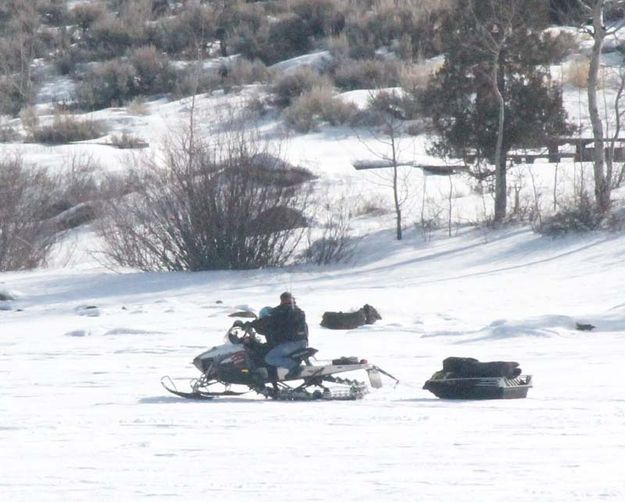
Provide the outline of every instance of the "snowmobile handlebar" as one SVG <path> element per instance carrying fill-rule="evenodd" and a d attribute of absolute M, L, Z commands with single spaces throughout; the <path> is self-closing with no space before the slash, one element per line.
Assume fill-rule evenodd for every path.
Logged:
<path fill-rule="evenodd" d="M 247 322 L 244 323 L 238 320 L 233 323 L 233 325 L 229 329 L 227 333 L 228 339 L 233 343 L 238 343 L 242 344 L 249 343 L 256 341 L 255 333 L 251 325 L 251 323 Z M 239 336 L 239 332 L 243 332 L 243 336 Z"/>
<path fill-rule="evenodd" d="M 251 322 L 243 322 L 239 320 L 238 320 L 233 323 L 233 324 L 229 330 L 230 331 L 237 329 L 238 329 L 246 333 L 253 333 L 254 331 Z"/>

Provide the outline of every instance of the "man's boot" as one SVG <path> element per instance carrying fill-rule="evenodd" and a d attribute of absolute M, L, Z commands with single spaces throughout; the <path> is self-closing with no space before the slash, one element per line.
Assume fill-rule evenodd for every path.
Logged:
<path fill-rule="evenodd" d="M 288 373 L 284 376 L 287 378 L 295 378 L 301 375 L 302 369 L 299 365 L 289 370 Z"/>

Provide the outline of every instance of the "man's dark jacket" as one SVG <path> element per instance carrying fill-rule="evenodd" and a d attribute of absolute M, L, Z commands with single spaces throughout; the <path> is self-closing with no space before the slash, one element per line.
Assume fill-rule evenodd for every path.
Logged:
<path fill-rule="evenodd" d="M 305 313 L 295 305 L 289 304 L 281 304 L 273 309 L 270 316 L 252 321 L 251 325 L 258 333 L 265 336 L 269 345 L 273 347 L 286 342 L 294 341 L 307 340 L 308 336 L 308 329 L 305 318 Z"/>

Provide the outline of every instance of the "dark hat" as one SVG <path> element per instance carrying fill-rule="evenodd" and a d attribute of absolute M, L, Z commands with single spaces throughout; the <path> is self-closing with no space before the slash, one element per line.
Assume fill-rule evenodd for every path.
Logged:
<path fill-rule="evenodd" d="M 280 301 L 283 303 L 294 301 L 295 299 L 290 292 L 283 292 L 280 296 Z"/>

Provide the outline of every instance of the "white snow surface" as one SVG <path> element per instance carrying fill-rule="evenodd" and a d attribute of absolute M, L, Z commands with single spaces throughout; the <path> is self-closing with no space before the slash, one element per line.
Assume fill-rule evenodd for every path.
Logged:
<path fill-rule="evenodd" d="M 495 232 L 467 230 L 452 238 L 437 237 L 427 242 L 414 232 L 397 244 L 388 230 L 364 239 L 360 261 L 348 266 L 236 272 L 176 273 L 114 273 L 98 267 L 0 274 L 0 287 L 21 292 L 9 311 L 0 311 L 0 374 L 4 385 L 0 408 L 0 484 L 3 500 L 247 500 L 251 496 L 261 500 L 425 500 L 492 501 L 512 498 L 518 501 L 624 500 L 622 468 L 625 458 L 622 370 L 625 315 L 623 252 L 625 237 L 600 234 L 551 241 L 519 228 Z M 356 354 L 398 376 L 401 383 L 394 388 L 391 382 L 357 402 L 273 402 L 251 395 L 194 403 L 167 394 L 158 381 L 167 373 L 182 385 L 197 373 L 189 361 L 206 348 L 220 343 L 232 319 L 226 316 L 245 305 L 256 309 L 276 303 L 278 293 L 292 289 L 311 324 L 311 343 L 323 359 Z M 448 355 L 476 357 L 481 360 L 517 360 L 536 385 L 525 400 L 441 401 L 420 387 Z M 356 309 L 366 303 L 374 305 L 384 318 L 376 324 L 349 331 L 331 331 L 318 327 L 323 311 Z M 575 321 L 596 325 L 594 332 L 575 331 Z M 97 307 L 98 316 L 83 315 Z"/>
<path fill-rule="evenodd" d="M 597 233 L 557 239 L 540 237 L 524 226 L 495 231 L 466 225 L 486 219 L 492 208 L 491 196 L 479 196 L 474 181 L 463 176 L 430 176 L 419 169 L 402 167 L 402 185 L 410 194 L 403 209 L 407 231 L 403 242 L 394 241 L 389 169 L 355 171 L 353 162 L 381 163 L 387 153 L 383 143 L 366 130 L 322 126 L 307 135 L 291 135 L 280 148 L 286 159 L 316 173 L 315 193 L 321 207 L 345 197 L 357 205 L 378 207 L 382 212 L 361 213 L 351 221 L 356 234 L 363 237 L 354 263 L 324 267 L 303 266 L 243 272 L 153 273 L 107 269 L 97 261 L 98 239 L 88 226 L 69 233 L 46 269 L 0 274 L 0 291 L 11 293 L 12 300 L 0 302 L 0 376 L 4 385 L 0 405 L 0 492 L 2 500 L 179 500 L 364 501 L 552 501 L 625 500 L 622 466 L 625 462 L 625 399 L 622 380 L 625 305 L 622 233 Z M 306 313 L 320 360 L 353 355 L 367 359 L 400 379 L 356 402 L 275 403 L 252 395 L 195 403 L 167 394 L 158 381 L 168 374 L 182 387 L 198 373 L 190 363 L 195 355 L 220 342 L 233 320 L 228 314 L 275 304 L 283 290 L 292 290 Z M 104 172 L 126 170 L 144 157 L 157 157 L 164 138 L 188 124 L 188 111 L 195 108 L 201 133 L 209 133 L 233 104 L 264 95 L 261 86 L 249 86 L 234 94 L 217 93 L 169 102 L 164 99 L 147 102 L 145 115 L 120 107 L 84 115 L 107 125 L 107 135 L 129 132 L 149 142 L 149 148 L 133 153 L 110 147 L 106 138 L 65 146 L 17 144 L 2 147 L 0 154 L 19 154 L 27 161 L 63 172 L 76 156 L 89 156 Z M 448 401 L 437 399 L 421 387 L 447 356 L 469 356 L 484 360 L 516 360 L 535 382 L 526 400 Z M 589 165 L 564 161 L 558 166 L 541 162 L 512 168 L 509 186 L 520 186 L 519 201 L 526 208 L 559 206 L 592 171 Z M 383 320 L 352 331 L 329 331 L 318 326 L 324 311 L 357 309 L 367 302 L 378 308 Z M 440 164 L 426 153 L 427 137 L 400 138 L 400 162 Z M 565 86 L 565 99 L 571 121 L 589 131 L 585 92 Z M 51 102 L 72 89 L 61 77 L 42 89 L 37 108 L 45 113 Z M 284 62 L 282 71 L 327 60 L 322 52 Z M 261 131 L 268 139 L 281 136 L 281 124 L 272 117 L 260 120 Z M 449 231 L 418 232 L 413 223 L 423 220 L 451 223 Z M 371 91 L 357 90 L 340 96 L 363 107 Z M 596 325 L 592 332 L 576 331 L 577 322 Z M 623 189 L 614 192 L 615 206 L 623 207 Z M 606 87 L 606 101 L 614 100 L 615 90 Z"/>

